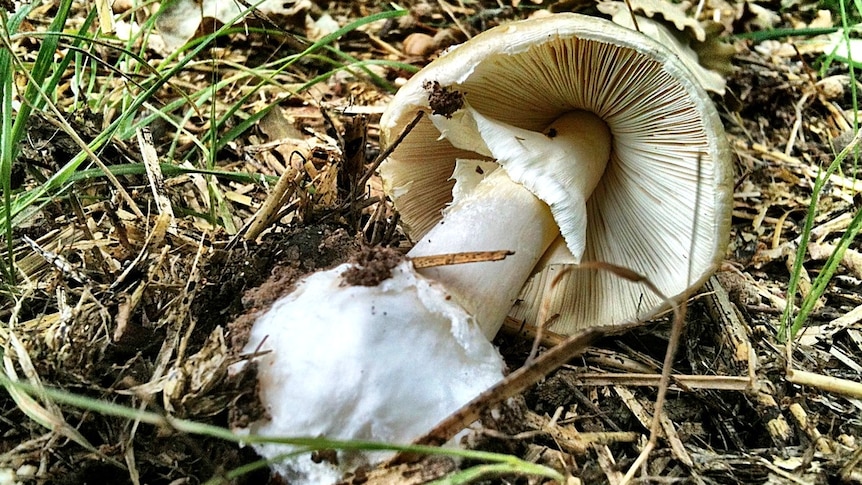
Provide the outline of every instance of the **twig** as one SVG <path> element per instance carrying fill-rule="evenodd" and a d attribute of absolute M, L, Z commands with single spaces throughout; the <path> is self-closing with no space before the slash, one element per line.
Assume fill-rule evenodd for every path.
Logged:
<path fill-rule="evenodd" d="M 546 375 L 581 353 L 593 342 L 599 338 L 624 332 L 643 324 L 639 320 L 621 326 L 588 329 L 569 337 L 564 343 L 553 348 L 544 353 L 530 365 L 519 368 L 501 381 L 472 400 L 444 420 L 423 436 L 415 440 L 413 444 L 422 445 L 440 446 L 471 423 L 479 419 L 481 414 L 510 398 L 522 392 Z M 415 455 L 403 452 L 398 454 L 389 462 L 388 466 L 414 461 L 419 458 Z"/>
<path fill-rule="evenodd" d="M 791 414 L 799 426 L 808 437 L 814 445 L 817 451 L 824 454 L 831 454 L 833 451 L 827 439 L 823 437 L 814 424 L 809 421 L 807 413 L 799 403 L 793 403 L 788 408 Z"/>
<path fill-rule="evenodd" d="M 236 244 L 241 234 L 245 241 L 255 240 L 272 222 L 274 217 L 284 204 L 287 199 L 293 195 L 296 186 L 301 176 L 300 172 L 294 169 L 289 165 L 281 175 L 275 187 L 268 197 L 249 223 L 243 235 L 243 230 L 240 230 L 227 247 L 232 247 Z M 291 158 L 296 155 L 304 159 L 305 157 L 295 149 L 291 154 Z"/>
<path fill-rule="evenodd" d="M 411 261 L 416 269 L 479 262 L 500 261 L 513 254 L 511 250 L 498 250 L 496 251 L 486 251 L 464 252 L 435 255 L 412 257 Z"/>
<path fill-rule="evenodd" d="M 753 383 L 748 377 L 736 376 L 694 375 L 672 375 L 671 379 L 674 383 L 678 383 L 677 389 L 685 391 L 696 389 L 730 390 L 739 391 L 751 391 L 753 385 L 757 387 L 757 382 Z M 621 373 L 580 373 L 572 376 L 572 382 L 580 386 L 656 386 L 661 383 L 662 374 Z"/>
<path fill-rule="evenodd" d="M 555 369 L 561 366 L 582 352 L 595 340 L 611 333 L 609 330 L 622 331 L 642 325 L 640 321 L 618 327 L 589 329 L 569 337 L 564 343 L 553 348 L 544 353 L 531 364 L 520 368 L 463 406 L 436 426 L 426 434 L 415 440 L 413 444 L 438 446 L 442 445 L 471 423 L 479 419 L 482 413 L 525 390 Z M 415 457 L 401 453 L 394 458 L 392 463 L 411 461 Z"/>
<path fill-rule="evenodd" d="M 165 182 L 158 159 L 158 155 L 154 146 L 152 135 L 148 127 L 145 127 L 136 129 L 136 135 L 140 151 L 159 214 L 166 214 L 170 219 L 171 232 L 176 231 L 176 225 L 174 213 L 170 199 L 165 192 Z"/>
<path fill-rule="evenodd" d="M 394 151 L 419 122 L 425 114 L 424 111 L 418 111 L 413 120 L 409 122 L 394 141 L 388 146 L 377 156 L 363 176 L 359 180 L 353 190 L 362 190 L 372 175 L 376 172 L 379 167 Z M 355 200 L 359 194 L 354 193 L 350 200 Z"/>
<path fill-rule="evenodd" d="M 823 375 L 801 370 L 788 369 L 786 372 L 786 379 L 790 382 L 799 385 L 812 387 L 856 399 L 862 399 L 862 383 L 834 377 Z"/>

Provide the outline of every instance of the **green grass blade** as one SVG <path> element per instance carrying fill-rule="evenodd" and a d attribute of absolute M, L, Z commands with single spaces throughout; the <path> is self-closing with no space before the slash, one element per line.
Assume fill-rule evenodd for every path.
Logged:
<path fill-rule="evenodd" d="M 780 39 L 788 37 L 809 36 L 815 36 L 833 33 L 838 31 L 839 27 L 826 27 L 822 28 L 785 28 L 773 29 L 735 34 L 731 37 L 738 39 L 752 40 L 755 42 L 761 42 L 765 40 Z"/>
<path fill-rule="evenodd" d="M 169 68 L 144 91 L 136 96 L 121 113 L 108 127 L 96 136 L 89 146 L 94 151 L 101 149 L 115 134 L 120 127 L 126 125 L 128 121 L 136 116 L 141 106 L 172 78 L 177 74 L 202 51 L 210 44 L 220 37 L 229 27 L 227 25 L 208 35 L 180 61 Z M 11 208 L 0 213 L 0 224 L 6 224 L 9 218 L 15 224 L 15 218 L 26 208 L 45 195 L 54 193 L 59 189 L 65 186 L 68 179 L 86 159 L 86 153 L 80 152 L 42 184 L 38 187 L 21 195 L 13 200 Z"/>
<path fill-rule="evenodd" d="M 801 277 L 805 256 L 810 239 L 810 234 L 813 227 L 813 222 L 816 212 L 817 203 L 819 199 L 819 195 L 825 180 L 829 177 L 821 172 L 815 182 L 799 241 L 794 259 L 793 268 L 788 284 L 786 305 L 781 320 L 781 324 L 778 330 L 778 335 L 779 341 L 785 341 L 787 336 L 788 326 L 793 318 L 793 313 L 795 305 L 799 282 Z M 791 332 L 790 339 L 794 336 Z"/>
<path fill-rule="evenodd" d="M 798 313 L 791 328 L 791 335 L 795 336 L 805 323 L 808 317 L 819 299 L 825 292 L 827 286 L 836 272 L 844 254 L 859 233 L 862 228 L 862 208 L 855 214 L 849 226 L 840 239 L 834 250 L 827 260 L 819 275 L 815 280 L 809 293 L 804 299 L 801 305 Z"/>
<path fill-rule="evenodd" d="M 862 129 L 856 133 L 853 139 L 833 160 L 825 172 L 821 172 L 817 178 L 813 187 L 810 202 L 798 243 L 791 276 L 788 285 L 786 306 L 782 315 L 780 327 L 778 331 L 778 337 L 780 341 L 784 341 L 789 327 L 791 340 L 797 332 L 792 329 L 797 328 L 802 324 L 796 325 L 801 320 L 793 315 L 797 290 L 809 242 L 820 194 L 828 178 L 837 171 L 843 161 L 851 154 L 855 154 L 862 138 Z M 810 291 L 808 297 L 818 299 L 823 295 Z M 821 290 L 825 289 L 825 284 L 815 282 Z M 825 273 L 819 276 L 825 278 Z"/>
<path fill-rule="evenodd" d="M 30 74 L 34 82 L 28 84 L 23 96 L 23 100 L 12 128 L 12 145 L 17 145 L 26 130 L 26 125 L 33 110 L 39 110 L 48 100 L 43 99 L 40 93 L 40 88 L 43 88 L 43 84 L 54 64 L 54 58 L 60 39 L 59 34 L 63 31 L 73 0 L 61 0 L 56 14 L 40 47 L 35 62 L 30 70 Z"/>
<path fill-rule="evenodd" d="M 241 435 L 222 427 L 164 416 L 154 412 L 133 408 L 48 387 L 36 387 L 28 383 L 12 380 L 0 369 L 0 386 L 11 387 L 30 394 L 39 393 L 48 397 L 55 402 L 72 406 L 107 416 L 112 416 L 157 426 L 165 426 L 180 432 L 203 435 L 237 443 L 278 443 L 313 449 L 331 449 L 377 451 L 397 451 L 420 454 L 437 454 L 483 461 L 503 465 L 494 469 L 496 473 L 504 471 L 508 473 L 529 473 L 561 481 L 563 477 L 553 469 L 524 461 L 514 456 L 489 452 L 428 446 L 402 445 L 356 440 L 336 440 L 320 438 L 296 437 L 268 437 L 256 435 Z"/>
<path fill-rule="evenodd" d="M 9 213 L 13 202 L 11 181 L 13 164 L 16 156 L 17 143 L 13 128 L 13 106 L 12 102 L 15 96 L 14 72 L 10 36 L 16 32 L 25 18 L 37 6 L 33 4 L 21 10 L 10 18 L 7 18 L 5 11 L 0 11 L 0 18 L 2 25 L 3 47 L 0 47 L 0 179 L 3 195 L 3 210 Z M 5 220 L 2 225 L 2 229 L 6 242 L 5 257 L 0 258 L 0 268 L 4 281 L 10 284 L 15 284 L 13 231 L 14 227 L 11 220 Z"/>
<path fill-rule="evenodd" d="M 363 61 L 356 61 L 354 64 L 342 65 L 330 71 L 321 74 L 311 79 L 302 85 L 296 92 L 300 93 L 319 83 L 324 81 L 339 71 L 345 70 L 349 71 L 355 67 L 363 68 L 369 65 L 384 65 L 407 71 L 413 73 L 418 72 L 418 67 L 408 64 L 385 60 L 365 60 Z"/>
<path fill-rule="evenodd" d="M 300 53 L 289 57 L 288 61 L 283 64 L 278 70 L 271 74 L 270 78 L 282 72 L 297 62 L 326 47 L 331 43 L 349 33 L 370 23 L 385 19 L 395 18 L 408 14 L 407 10 L 393 10 L 371 15 L 354 21 L 317 41 Z M 225 125 L 245 103 L 249 98 L 250 100 L 265 83 L 260 83 L 243 96 L 236 102 L 218 119 L 216 124 L 219 128 Z M 216 152 L 243 132 L 236 130 L 231 130 L 232 138 L 215 139 L 211 140 L 212 151 Z M 331 51 L 341 53 L 335 49 Z M 246 128 L 252 125 L 245 124 Z"/>
<path fill-rule="evenodd" d="M 11 57 L 11 53 L 6 49 L 0 49 L 0 184 L 2 184 L 3 198 L 3 206 L 8 214 L 12 204 L 11 188 L 12 168 L 14 160 L 15 145 L 12 141 L 12 100 L 14 96 L 14 91 Z M 3 274 L 4 281 L 14 284 L 15 276 L 12 270 L 14 265 L 13 246 L 13 226 L 8 219 L 3 227 L 6 241 L 5 258 L 0 258 L 0 270 Z"/>
<path fill-rule="evenodd" d="M 196 174 L 211 175 L 225 180 L 234 181 L 246 184 L 251 183 L 263 185 L 277 183 L 278 177 L 274 176 L 268 176 L 261 174 L 252 174 L 240 172 L 194 168 L 189 168 L 167 163 L 159 163 L 162 173 L 167 178 L 188 174 Z M 130 163 L 128 164 L 118 164 L 109 166 L 108 168 L 115 176 L 136 175 L 146 175 L 146 169 L 142 163 Z M 106 177 L 104 173 L 100 168 L 94 168 L 77 171 L 68 178 L 67 182 L 72 183 Z"/>
<path fill-rule="evenodd" d="M 847 8 L 846 9 L 845 0 L 839 0 L 842 26 L 843 38 L 847 52 L 848 59 L 844 60 L 847 64 L 851 81 L 856 79 L 855 68 L 856 61 L 852 57 L 851 40 L 849 35 L 851 28 L 849 24 Z M 858 121 L 857 82 L 849 82 L 854 116 L 853 121 L 853 130 L 859 130 Z M 855 162 L 854 164 L 854 173 L 855 171 Z"/>

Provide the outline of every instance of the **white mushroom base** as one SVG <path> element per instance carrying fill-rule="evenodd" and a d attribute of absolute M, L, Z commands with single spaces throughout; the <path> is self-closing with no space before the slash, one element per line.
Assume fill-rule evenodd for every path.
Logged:
<path fill-rule="evenodd" d="M 277 302 L 254 323 L 245 352 L 271 351 L 257 359 L 261 401 L 272 419 L 253 423 L 247 431 L 259 435 L 368 440 L 405 444 L 431 429 L 435 424 L 501 379 L 504 363 L 470 316 L 438 285 L 417 274 L 406 260 L 393 269 L 392 277 L 373 287 L 343 286 L 341 275 L 350 265 L 346 264 L 308 277 L 292 293 Z M 307 452 L 272 467 L 290 483 L 329 484 L 359 465 L 384 459 L 386 455 L 339 451 L 337 465 L 312 462 Z M 254 448 L 263 457 L 272 458 L 292 450 L 287 445 L 255 443 Z"/>

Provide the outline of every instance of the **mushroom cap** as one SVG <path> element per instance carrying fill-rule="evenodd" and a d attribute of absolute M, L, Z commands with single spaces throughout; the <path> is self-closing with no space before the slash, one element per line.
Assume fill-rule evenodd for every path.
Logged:
<path fill-rule="evenodd" d="M 611 155 L 603 175 L 587 203 L 586 244 L 582 251 L 566 246 L 567 234 L 550 248 L 522 292 L 522 299 L 511 315 L 535 325 L 542 300 L 555 320 L 550 330 L 568 334 L 581 328 L 649 317 L 665 306 L 665 301 L 638 283 L 628 281 L 608 271 L 563 268 L 581 262 L 603 262 L 628 268 L 650 279 L 667 297 L 678 297 L 703 283 L 724 255 L 729 232 L 732 197 L 732 171 L 730 153 L 719 116 L 709 98 L 675 54 L 644 35 L 602 19 L 575 14 L 558 14 L 498 26 L 451 50 L 424 68 L 399 90 L 381 119 L 381 133 L 384 144 L 396 138 L 419 110 L 428 112 L 380 168 L 385 188 L 401 214 L 405 230 L 413 239 L 420 238 L 441 219 L 441 212 L 452 199 L 452 174 L 457 159 L 477 159 L 477 153 L 457 148 L 436 129 L 430 118 L 428 85 L 435 83 L 462 93 L 470 108 L 487 118 L 519 128 L 539 132 L 563 114 L 577 110 L 591 111 L 607 124 L 612 136 Z"/>

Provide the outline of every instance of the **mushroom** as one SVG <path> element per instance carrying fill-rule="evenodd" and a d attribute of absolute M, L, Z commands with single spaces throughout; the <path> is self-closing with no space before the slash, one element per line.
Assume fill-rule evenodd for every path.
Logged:
<path fill-rule="evenodd" d="M 390 271 L 375 279 L 347 277 L 376 266 L 367 260 L 313 275 L 256 319 L 246 352 L 267 351 L 257 359 L 262 401 L 270 418 L 251 424 L 257 433 L 408 442 L 501 377 L 502 362 L 489 342 L 515 303 L 514 314 L 536 324 L 541 298 L 558 317 L 552 329 L 568 334 L 580 326 L 607 324 L 652 315 L 663 301 L 632 283 L 603 272 L 564 269 L 584 261 L 608 262 L 646 275 L 665 295 L 678 296 L 703 281 L 721 256 L 728 237 L 731 190 L 728 152 L 717 112 L 674 54 L 648 38 L 607 21 L 573 14 L 510 23 L 486 32 L 444 54 L 413 77 L 396 95 L 381 119 L 382 139 L 391 141 L 422 111 L 427 113 L 380 168 L 385 187 L 399 209 L 407 231 L 416 242 L 408 257 L 474 251 L 506 250 L 514 253 L 502 260 L 415 270 L 409 262 L 385 265 Z M 288 478 L 323 483 L 304 456 L 287 465 Z M 278 446 L 257 446 L 270 459 L 284 450 Z M 329 479 L 344 469 L 329 467 Z"/>
<path fill-rule="evenodd" d="M 405 230 L 417 242 L 410 255 L 513 248 L 515 255 L 503 261 L 422 270 L 423 275 L 445 284 L 491 339 L 508 315 L 536 326 L 540 313 L 554 317 L 549 329 L 567 335 L 587 326 L 610 325 L 635 318 L 647 319 L 663 308 L 667 301 L 638 284 L 605 271 L 577 268 L 578 263 L 599 262 L 625 267 L 649 279 L 666 296 L 677 299 L 703 283 L 723 256 L 728 238 L 732 191 L 729 150 L 716 109 L 677 56 L 648 37 L 601 19 L 574 14 L 557 15 L 500 25 L 449 51 L 411 78 L 398 92 L 380 121 L 383 140 L 392 140 L 419 111 L 428 112 L 380 168 L 385 187 L 400 212 Z M 507 194 L 486 191 L 479 195 L 469 191 L 491 185 L 506 186 Z"/>

